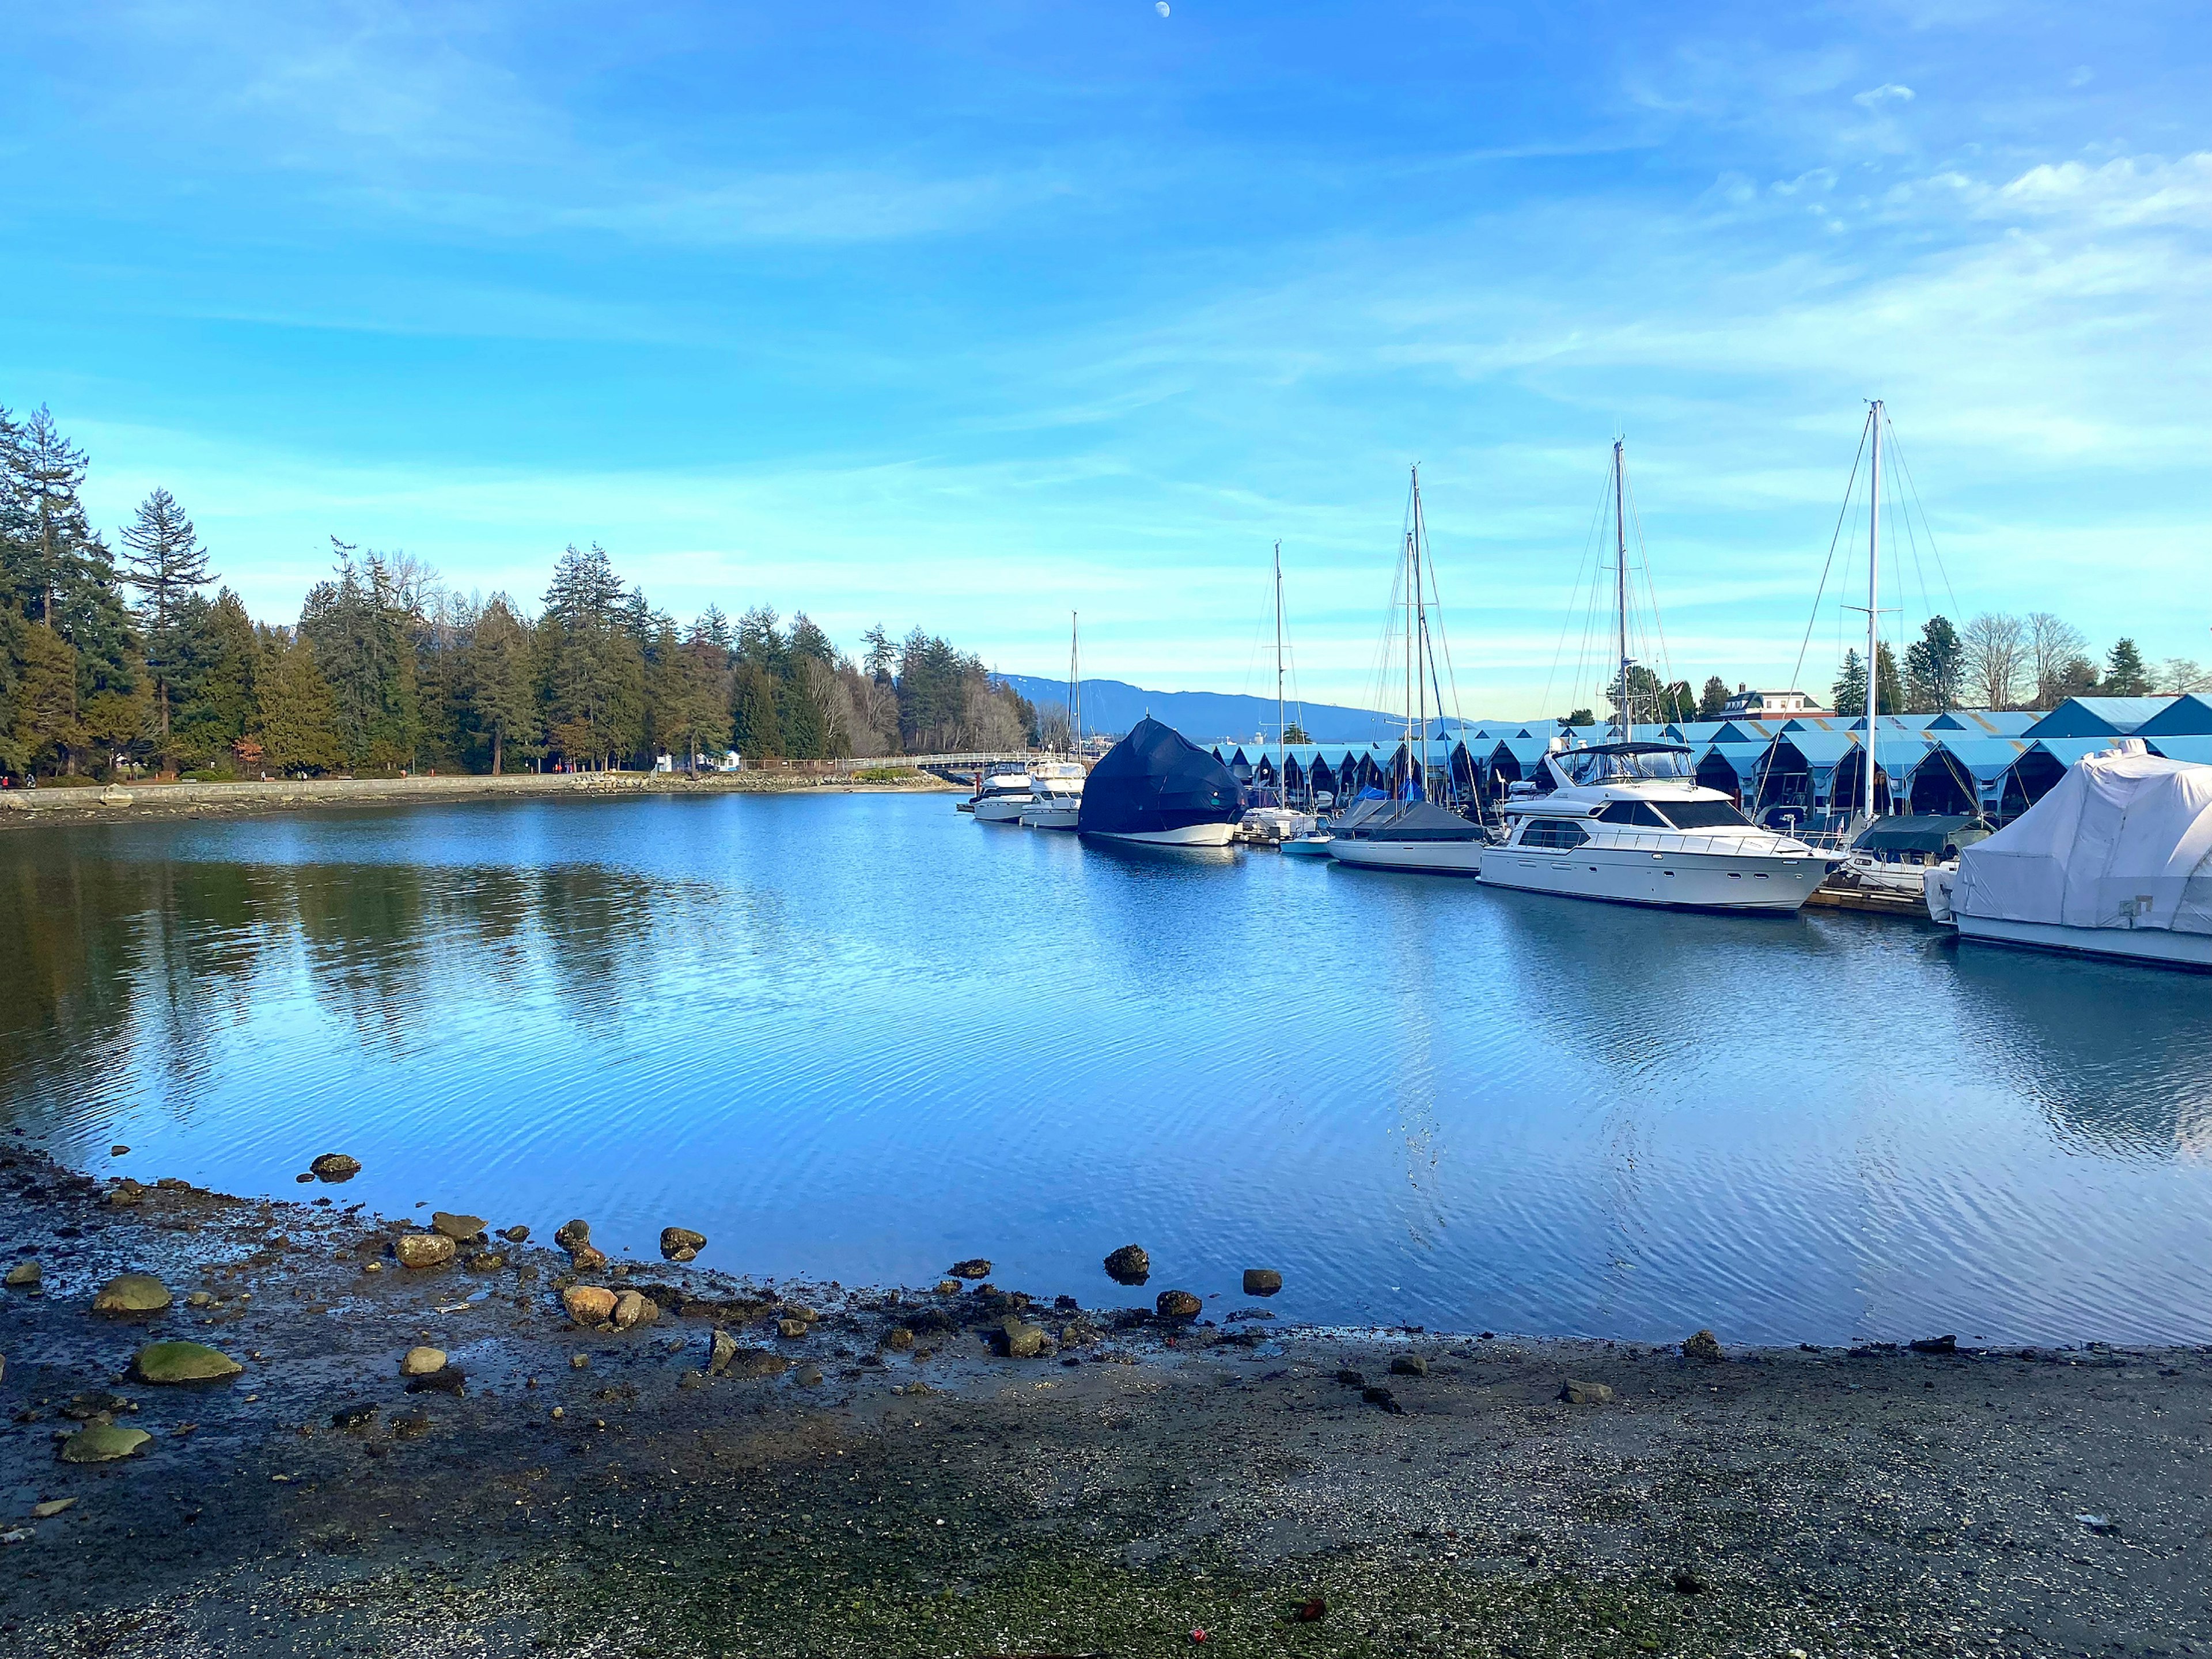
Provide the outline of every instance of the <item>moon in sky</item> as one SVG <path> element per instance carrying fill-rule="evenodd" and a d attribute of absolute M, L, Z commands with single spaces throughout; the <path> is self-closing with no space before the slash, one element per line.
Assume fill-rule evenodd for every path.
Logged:
<path fill-rule="evenodd" d="M 1170 6 L 1167 0 L 1156 0 L 1156 9 L 1160 16 L 1164 18 L 1170 15 Z"/>

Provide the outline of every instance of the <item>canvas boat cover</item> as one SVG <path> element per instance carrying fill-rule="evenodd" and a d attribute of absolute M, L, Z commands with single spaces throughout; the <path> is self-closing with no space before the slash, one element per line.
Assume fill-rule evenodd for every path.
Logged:
<path fill-rule="evenodd" d="M 1389 842 L 1439 842 L 1473 841 L 1482 833 L 1474 823 L 1436 803 L 1419 801 L 1383 804 L 1384 809 L 1354 825 L 1340 824 L 1338 831 L 1349 838 Z"/>
<path fill-rule="evenodd" d="M 1985 919 L 2092 928 L 2153 928 L 2212 934 L 2212 768 L 2142 753 L 2107 751 L 2084 757 L 2035 805 L 1996 835 L 1962 850 L 1951 900 L 1955 913 Z"/>
<path fill-rule="evenodd" d="M 1962 834 L 1971 842 L 1985 826 L 1978 817 L 1959 815 L 1915 815 L 1886 817 L 1876 820 L 1852 842 L 1853 849 L 1881 854 L 1913 853 L 1936 854 L 1960 842 Z"/>
<path fill-rule="evenodd" d="M 1089 773 L 1076 827 L 1084 834 L 1144 834 L 1180 830 L 1202 823 L 1234 823 L 1244 810 L 1244 792 L 1225 765 L 1161 722 L 1146 716 Z"/>

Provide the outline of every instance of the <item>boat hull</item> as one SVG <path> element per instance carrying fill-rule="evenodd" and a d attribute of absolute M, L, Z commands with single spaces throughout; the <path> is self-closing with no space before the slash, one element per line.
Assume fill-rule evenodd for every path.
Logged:
<path fill-rule="evenodd" d="M 1134 831 L 1087 830 L 1082 833 L 1093 838 L 1138 844 L 1182 847 L 1224 847 L 1231 844 L 1237 827 L 1231 822 L 1208 822 L 1155 830 Z"/>
<path fill-rule="evenodd" d="M 1478 878 L 1482 872 L 1485 855 L 1498 850 L 1477 841 L 1393 841 L 1360 837 L 1339 837 L 1328 843 L 1328 855 L 1335 862 L 1358 868 Z"/>
<path fill-rule="evenodd" d="M 1286 857 L 1326 860 L 1329 858 L 1333 838 L 1323 836 L 1301 836 L 1280 842 L 1279 850 Z"/>
<path fill-rule="evenodd" d="M 1485 884 L 1589 899 L 1666 908 L 1794 915 L 1826 877 L 1830 862 L 1821 858 L 1665 853 L 1587 846 L 1561 853 L 1510 846 L 1486 848 L 1481 872 Z"/>
<path fill-rule="evenodd" d="M 1010 824 L 1018 823 L 1024 813 L 1030 809 L 1033 803 L 1028 795 L 981 800 L 975 804 L 973 812 L 976 822 Z"/>
<path fill-rule="evenodd" d="M 1073 832 L 1078 827 L 1080 806 L 1073 804 L 1062 806 L 1034 806 L 1022 812 L 1018 821 L 1024 829 Z"/>
<path fill-rule="evenodd" d="M 2087 928 L 2061 925 L 2006 921 L 1958 914 L 1953 918 L 1960 937 L 1982 943 L 2098 957 L 2201 972 L 2212 972 L 2212 935 L 2178 933 L 2167 929 Z"/>

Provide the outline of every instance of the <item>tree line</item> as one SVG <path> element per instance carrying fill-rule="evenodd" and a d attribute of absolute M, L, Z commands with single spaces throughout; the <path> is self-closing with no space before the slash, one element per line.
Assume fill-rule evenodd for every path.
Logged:
<path fill-rule="evenodd" d="M 98 776 L 143 768 L 205 776 L 645 766 L 666 753 L 680 766 L 736 748 L 751 763 L 1018 747 L 1038 736 L 1039 711 L 990 675 L 979 658 L 917 628 L 896 641 L 878 624 L 851 657 L 802 611 L 786 623 L 763 605 L 731 618 L 714 605 L 683 623 L 619 576 L 603 547 L 565 550 L 535 611 L 507 593 L 459 594 L 418 560 L 331 539 L 331 568 L 289 623 L 255 619 L 220 576 L 182 503 L 156 488 L 110 544 L 81 501 L 88 462 L 43 407 L 19 419 L 0 407 L 0 771 L 15 776 Z"/>
<path fill-rule="evenodd" d="M 2049 709 L 2072 696 L 2137 696 L 2212 691 L 2212 672 L 2194 659 L 2175 657 L 2150 665 L 2131 637 L 2118 638 L 2100 661 L 2091 656 L 2086 635 L 2057 614 L 1984 611 L 1960 629 L 1939 614 L 1925 623 L 1899 665 L 1889 643 L 1879 646 L 1876 682 L 1878 714 L 1931 714 L 1954 708 Z M 1628 670 L 1628 692 L 1636 720 L 1662 723 L 1720 720 L 1729 698 L 1748 689 L 1711 675 L 1695 692 L 1687 679 L 1663 681 L 1650 668 L 1636 664 Z M 1831 688 L 1830 709 L 1843 715 L 1864 715 L 1867 670 L 1863 653 L 1848 649 Z M 1581 707 L 1561 718 L 1575 726 L 1595 723 L 1595 711 Z M 1616 672 L 1605 694 L 1618 706 L 1620 676 Z"/>

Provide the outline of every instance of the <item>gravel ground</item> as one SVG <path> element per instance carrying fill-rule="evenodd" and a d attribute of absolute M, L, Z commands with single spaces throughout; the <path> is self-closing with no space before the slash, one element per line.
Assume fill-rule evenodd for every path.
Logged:
<path fill-rule="evenodd" d="M 0 1157 L 0 1237 L 45 1280 L 0 1299 L 0 1655 L 1134 1655 L 2179 1654 L 2210 1651 L 2212 1367 L 2198 1352 L 1730 1351 L 1716 1364 L 1644 1346 L 1281 1328 L 1263 1317 L 1167 1324 L 1139 1307 L 1052 1308 L 997 1289 L 775 1287 L 665 1263 L 617 1264 L 587 1280 L 648 1291 L 661 1316 L 628 1331 L 574 1328 L 557 1294 L 574 1270 L 563 1253 L 491 1239 L 473 1264 L 403 1270 L 389 1252 L 404 1224 L 346 1210 L 342 1186 L 284 1205 L 151 1186 L 131 1202 L 21 1148 Z M 181 1336 L 215 1345 L 245 1367 L 224 1382 L 159 1387 L 124 1379 L 141 1344 Z M 99 1409 L 153 1437 L 133 1457 L 94 1466 L 60 1462 L 56 1435 Z M 150 1316 L 94 1314 L 93 1292 L 125 1268 L 158 1274 L 178 1304 Z M 988 1343 L 1009 1313 L 1051 1334 L 1041 1357 L 996 1358 Z M 399 1358 L 417 1343 L 446 1350 L 452 1370 L 410 1394 Z M 710 1371 L 717 1328 L 740 1345 L 725 1375 Z M 1559 1399 L 1569 1379 L 1612 1389 L 1597 1405 Z M 793 1307 L 819 1314 L 795 1339 L 776 1334 Z"/>

